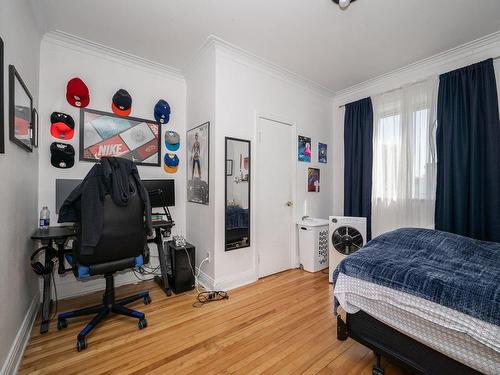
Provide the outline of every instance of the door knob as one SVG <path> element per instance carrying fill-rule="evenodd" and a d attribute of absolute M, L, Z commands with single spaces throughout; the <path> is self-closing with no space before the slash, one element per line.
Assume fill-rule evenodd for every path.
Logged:
<path fill-rule="evenodd" d="M 293 206 L 293 202 L 291 201 L 287 201 L 286 204 L 288 207 L 292 207 Z"/>

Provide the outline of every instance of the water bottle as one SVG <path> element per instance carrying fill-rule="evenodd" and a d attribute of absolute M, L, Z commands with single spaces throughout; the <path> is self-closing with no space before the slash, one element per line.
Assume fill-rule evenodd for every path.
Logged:
<path fill-rule="evenodd" d="M 40 212 L 40 218 L 39 223 L 40 229 L 48 229 L 50 225 L 50 212 L 47 206 L 43 206 L 41 211 Z"/>

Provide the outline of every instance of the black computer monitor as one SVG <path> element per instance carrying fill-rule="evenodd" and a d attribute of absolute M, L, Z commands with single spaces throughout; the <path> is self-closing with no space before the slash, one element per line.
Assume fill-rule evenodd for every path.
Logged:
<path fill-rule="evenodd" d="M 148 192 L 156 191 L 161 190 L 163 194 L 163 198 L 167 207 L 175 206 L 175 185 L 173 179 L 160 179 L 156 180 L 142 180 L 143 184 Z M 161 197 L 156 194 L 150 194 L 151 207 L 163 207 L 163 203 Z"/>
<path fill-rule="evenodd" d="M 70 194 L 82 181 L 81 179 L 56 179 L 56 214 L 60 213 L 59 212 L 60 208 L 66 199 Z"/>
<path fill-rule="evenodd" d="M 175 206 L 175 185 L 173 179 L 159 179 L 157 180 L 142 180 L 142 181 L 147 191 L 156 191 L 161 189 L 165 203 L 169 207 Z M 56 213 L 58 214 L 63 203 L 69 195 L 82 181 L 81 179 L 56 179 Z M 159 195 L 154 194 L 150 196 L 152 207 L 163 207 L 162 201 Z"/>

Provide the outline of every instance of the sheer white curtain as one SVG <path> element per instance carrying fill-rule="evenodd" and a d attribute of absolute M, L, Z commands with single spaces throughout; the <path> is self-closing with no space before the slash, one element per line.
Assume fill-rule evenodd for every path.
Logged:
<path fill-rule="evenodd" d="M 402 227 L 417 227 L 434 228 L 434 213 L 436 181 L 436 148 L 435 143 L 437 90 L 438 82 L 436 78 L 396 90 L 373 98 L 374 118 L 373 145 L 372 229 L 373 237 L 385 232 Z"/>

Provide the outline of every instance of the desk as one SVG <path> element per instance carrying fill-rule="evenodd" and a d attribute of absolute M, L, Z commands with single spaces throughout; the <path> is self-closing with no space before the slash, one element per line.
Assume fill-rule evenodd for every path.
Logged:
<path fill-rule="evenodd" d="M 51 262 L 53 258 L 57 257 L 59 261 L 58 264 L 58 273 L 63 274 L 66 270 L 64 264 L 64 256 L 67 251 L 64 246 L 67 239 L 76 235 L 75 227 L 71 226 L 66 226 L 56 227 L 54 226 L 47 229 L 39 229 L 35 230 L 31 237 L 32 240 L 39 240 L 46 249 L 44 259 L 45 267 L 48 268 L 51 266 Z M 42 322 L 40 328 L 40 333 L 45 333 L 49 330 L 51 303 L 51 273 L 47 273 L 43 275 L 44 284 L 43 289 L 42 312 Z M 56 247 L 53 246 L 55 242 Z"/>
<path fill-rule="evenodd" d="M 40 241 L 42 245 L 46 247 L 45 258 L 44 260 L 46 268 L 50 267 L 50 263 L 53 258 L 58 258 L 58 273 L 62 274 L 66 272 L 64 255 L 72 250 L 65 250 L 65 243 L 68 238 L 76 236 L 76 230 L 74 226 L 52 226 L 47 229 L 36 229 L 32 235 L 31 239 Z M 162 221 L 153 221 L 153 227 L 155 231 L 155 237 L 154 241 L 158 248 L 161 276 L 155 276 L 155 280 L 169 297 L 172 293 L 168 280 L 167 260 L 163 244 L 163 236 L 162 232 L 169 232 L 175 224 L 173 221 Z M 42 321 L 40 329 L 40 333 L 46 333 L 49 328 L 51 308 L 51 273 L 43 274 L 43 280 Z"/>
<path fill-rule="evenodd" d="M 167 296 L 171 296 L 172 292 L 168 279 L 168 273 L 167 264 L 168 262 L 163 244 L 163 237 L 162 232 L 170 232 L 171 228 L 175 225 L 174 221 L 168 221 L 163 220 L 159 221 L 153 221 L 153 227 L 155 231 L 155 237 L 154 242 L 156 243 L 158 250 L 158 254 L 160 266 L 161 276 L 155 276 L 154 279 L 157 283 L 167 295 Z"/>

